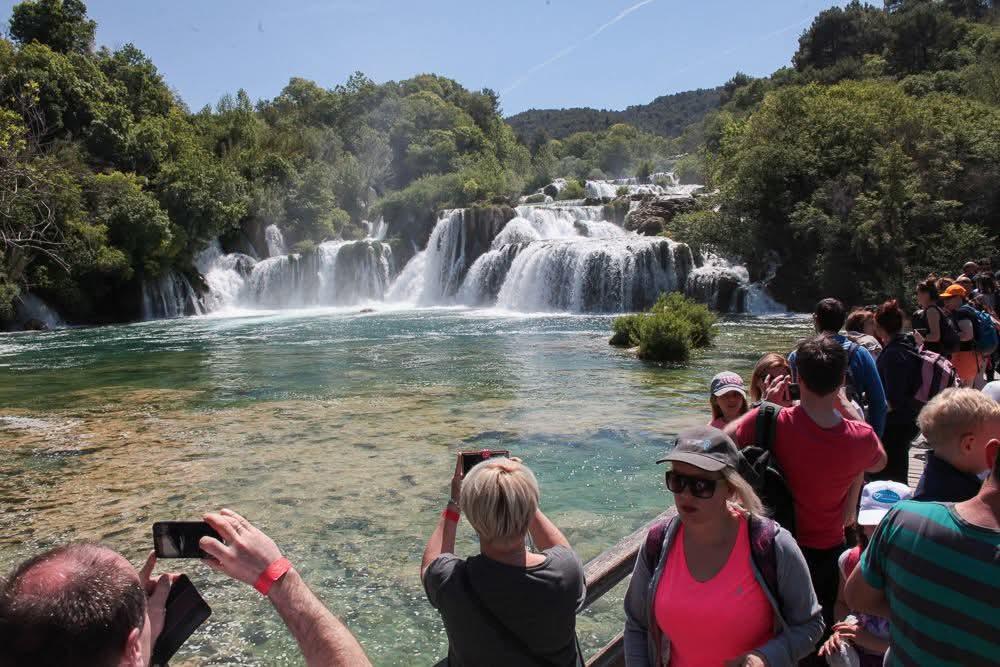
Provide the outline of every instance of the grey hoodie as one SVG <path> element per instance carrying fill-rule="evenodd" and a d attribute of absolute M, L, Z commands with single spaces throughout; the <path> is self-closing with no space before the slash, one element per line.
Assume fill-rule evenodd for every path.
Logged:
<path fill-rule="evenodd" d="M 778 598 L 769 590 L 761 573 L 751 559 L 753 573 L 774 610 L 776 636 L 765 644 L 751 649 L 764 656 L 769 667 L 791 666 L 812 652 L 824 629 L 820 605 L 815 594 L 806 562 L 798 546 L 789 532 L 779 526 L 774 541 L 777 568 Z M 670 640 L 660 630 L 654 616 L 655 593 L 680 523 L 675 516 L 666 529 L 658 563 L 654 571 L 650 572 L 646 564 L 645 540 L 640 548 L 624 604 L 626 619 L 624 635 L 626 667 L 659 667 L 670 663 Z"/>

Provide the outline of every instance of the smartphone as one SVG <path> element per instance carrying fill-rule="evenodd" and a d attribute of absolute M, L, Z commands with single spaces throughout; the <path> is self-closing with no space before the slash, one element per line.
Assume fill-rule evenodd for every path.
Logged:
<path fill-rule="evenodd" d="M 501 457 L 510 458 L 510 454 L 509 450 L 493 450 L 485 449 L 479 451 L 461 452 L 463 469 L 463 475 L 468 474 L 471 469 L 479 463 L 490 458 Z"/>
<path fill-rule="evenodd" d="M 211 614 L 211 609 L 186 575 L 180 575 L 171 586 L 166 602 L 164 626 L 154 646 L 151 664 L 155 666 L 165 666 L 184 643 Z"/>
<path fill-rule="evenodd" d="M 800 399 L 800 388 L 798 383 L 789 383 L 788 386 L 789 395 L 791 400 L 795 401 Z"/>
<path fill-rule="evenodd" d="M 200 549 L 199 544 L 200 537 L 209 536 L 222 541 L 218 533 L 205 522 L 164 521 L 153 523 L 153 540 L 155 553 L 158 558 L 206 558 L 207 554 Z"/>

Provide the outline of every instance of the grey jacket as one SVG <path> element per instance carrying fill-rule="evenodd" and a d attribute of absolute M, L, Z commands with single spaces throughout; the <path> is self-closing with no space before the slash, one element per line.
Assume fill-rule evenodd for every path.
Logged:
<path fill-rule="evenodd" d="M 751 566 L 757 580 L 774 610 L 776 636 L 765 644 L 752 649 L 764 656 L 769 667 L 793 665 L 813 651 L 823 632 L 824 626 L 821 611 L 804 556 L 789 532 L 779 526 L 774 542 L 778 583 L 777 600 L 767 586 L 761 573 L 751 559 Z M 660 631 L 654 616 L 655 593 L 680 522 L 675 516 L 666 529 L 658 563 L 654 571 L 650 572 L 646 564 L 645 541 L 640 549 L 624 603 L 626 618 L 624 637 L 626 666 L 631 667 L 658 667 L 668 665 L 670 657 L 670 640 Z"/>

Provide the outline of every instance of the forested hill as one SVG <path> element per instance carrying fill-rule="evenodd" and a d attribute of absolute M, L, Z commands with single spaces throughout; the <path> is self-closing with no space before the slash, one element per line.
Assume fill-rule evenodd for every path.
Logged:
<path fill-rule="evenodd" d="M 699 121 L 710 111 L 720 106 L 722 88 L 702 89 L 661 96 L 647 104 L 631 106 L 621 111 L 586 108 L 550 109 L 531 109 L 511 116 L 506 119 L 524 143 L 537 142 L 536 137 L 561 139 L 578 132 L 601 132 L 618 123 L 625 123 L 654 134 L 666 137 L 677 137 L 689 125 Z"/>
<path fill-rule="evenodd" d="M 952 274 L 968 259 L 992 258 L 995 269 L 1000 267 L 1000 36 L 1000 16 L 993 0 L 888 0 L 883 7 L 856 1 L 821 12 L 803 33 L 790 65 L 763 79 L 737 75 L 725 87 L 722 106 L 677 142 L 695 146 L 690 171 L 718 195 L 702 203 L 702 210 L 677 217 L 667 232 L 674 238 L 745 259 L 754 278 L 769 279 L 773 295 L 797 309 L 807 309 L 820 296 L 834 295 L 852 303 L 873 303 L 891 294 L 912 304 L 915 282 L 932 271 Z"/>

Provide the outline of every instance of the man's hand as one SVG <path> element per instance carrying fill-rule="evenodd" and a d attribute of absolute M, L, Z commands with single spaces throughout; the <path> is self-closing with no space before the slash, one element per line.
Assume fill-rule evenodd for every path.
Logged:
<path fill-rule="evenodd" d="M 765 391 L 762 400 L 785 407 L 792 407 L 793 403 L 788 386 L 791 384 L 791 375 L 780 375 L 765 381 Z"/>
<path fill-rule="evenodd" d="M 767 662 L 759 655 L 755 653 L 750 653 L 725 661 L 725 667 L 767 667 Z"/>
<path fill-rule="evenodd" d="M 139 572 L 139 579 L 147 595 L 147 606 L 151 631 L 151 641 L 154 645 L 162 630 L 165 620 L 165 607 L 170 588 L 180 575 L 176 573 L 162 574 L 155 578 L 151 575 L 157 561 L 154 550 L 148 554 L 147 560 Z"/>
<path fill-rule="evenodd" d="M 839 652 L 842 645 L 846 642 L 852 641 L 856 638 L 859 626 L 855 623 L 844 621 L 834 625 L 832 634 L 822 646 L 818 653 L 821 656 L 832 655 Z"/>
<path fill-rule="evenodd" d="M 225 544 L 211 537 L 202 537 L 198 545 L 211 557 L 204 560 L 207 565 L 229 576 L 252 586 L 270 564 L 281 558 L 281 553 L 274 541 L 243 517 L 227 509 L 223 509 L 218 513 L 209 513 L 204 516 L 205 521 L 220 534 Z"/>

